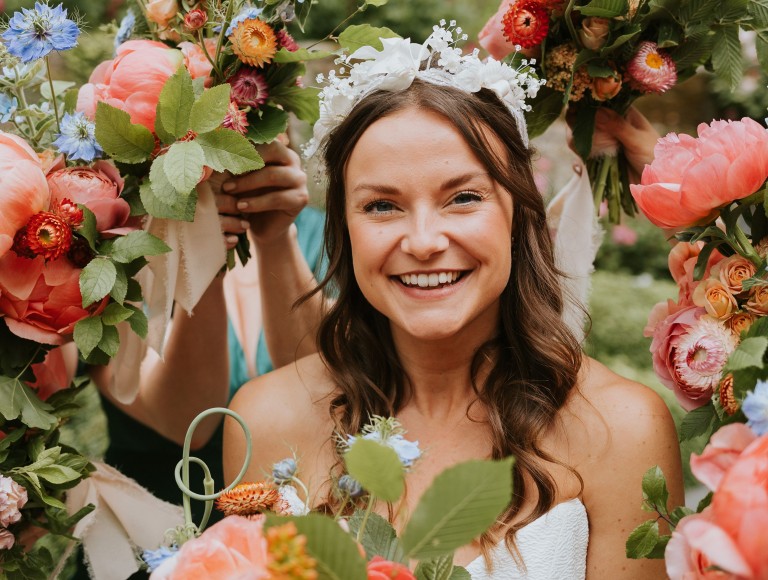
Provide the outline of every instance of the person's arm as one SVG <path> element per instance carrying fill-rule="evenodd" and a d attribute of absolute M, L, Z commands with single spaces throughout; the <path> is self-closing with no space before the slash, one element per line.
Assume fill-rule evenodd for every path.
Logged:
<path fill-rule="evenodd" d="M 682 505 L 684 499 L 681 462 L 678 440 L 671 416 L 663 400 L 651 389 L 613 375 L 616 379 L 589 401 L 598 412 L 598 417 L 591 428 L 589 459 L 578 469 L 584 480 L 583 498 L 589 517 L 590 534 L 587 563 L 587 578 L 598 580 L 603 578 L 644 580 L 650 578 L 665 578 L 664 560 L 628 559 L 625 554 L 625 543 L 631 532 L 644 521 L 654 518 L 656 514 L 642 510 L 642 477 L 649 468 L 658 465 L 665 475 L 669 492 L 669 509 Z M 668 533 L 665 523 L 661 522 L 662 533 Z"/>

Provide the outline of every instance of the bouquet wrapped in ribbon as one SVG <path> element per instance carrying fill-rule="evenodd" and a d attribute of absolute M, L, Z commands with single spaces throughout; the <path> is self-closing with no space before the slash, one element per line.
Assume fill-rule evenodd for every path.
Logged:
<path fill-rule="evenodd" d="M 514 52 L 517 45 L 529 59 L 534 59 L 537 72 L 547 82 L 531 105 L 527 118 L 530 136 L 541 134 L 565 109 L 572 126 L 574 148 L 587 165 L 597 207 L 606 200 L 610 222 L 619 223 L 622 212 L 635 215 L 636 206 L 630 194 L 627 165 L 617 141 L 593 142 L 596 111 L 604 106 L 623 115 L 635 99 L 645 94 L 660 94 L 693 75 L 701 65 L 712 71 L 734 89 L 742 77 L 742 56 L 739 29 L 761 31 L 768 25 L 768 12 L 757 2 L 704 2 L 689 0 L 503 0 L 498 11 L 480 33 L 479 42 L 494 58 L 501 59 Z M 758 34 L 757 55 L 766 54 L 767 40 Z M 760 59 L 763 69 L 768 68 L 768 60 Z"/>

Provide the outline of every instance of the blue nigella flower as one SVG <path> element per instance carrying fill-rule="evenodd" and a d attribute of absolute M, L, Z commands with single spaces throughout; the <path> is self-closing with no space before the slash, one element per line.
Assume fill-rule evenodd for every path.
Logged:
<path fill-rule="evenodd" d="M 22 8 L 20 12 L 16 11 L 9 21 L 7 30 L 1 35 L 9 53 L 26 63 L 45 57 L 53 50 L 66 50 L 76 46 L 80 30 L 75 22 L 67 18 L 67 11 L 60 5 L 53 8 L 44 3 L 36 2 L 34 9 Z"/>
<path fill-rule="evenodd" d="M 90 162 L 104 153 L 95 138 L 95 124 L 91 121 L 81 112 L 71 114 L 66 112 L 61 121 L 61 132 L 53 143 L 61 153 L 65 153 L 70 160 L 81 160 Z"/>
<path fill-rule="evenodd" d="M 362 439 L 376 441 L 392 448 L 397 454 L 401 462 L 404 467 L 410 467 L 416 459 L 422 455 L 417 442 L 410 441 L 406 439 L 400 434 L 392 434 L 384 438 L 379 431 L 373 431 L 362 435 Z M 352 435 L 348 435 L 347 445 L 351 446 L 357 437 Z"/>
<path fill-rule="evenodd" d="M 351 498 L 356 498 L 360 497 L 365 493 L 360 483 L 349 475 L 345 474 L 340 477 L 338 483 L 338 488 L 341 493 L 347 495 Z"/>
<path fill-rule="evenodd" d="M 148 571 L 151 572 L 155 570 L 167 559 L 174 556 L 178 551 L 178 547 L 174 546 L 170 547 L 161 546 L 158 550 L 143 550 L 142 558 L 148 567 Z"/>
<path fill-rule="evenodd" d="M 251 7 L 244 7 L 231 21 L 229 26 L 225 32 L 225 36 L 230 36 L 239 24 L 246 20 L 259 18 L 263 11 L 261 8 Z"/>
<path fill-rule="evenodd" d="M 747 418 L 748 424 L 759 437 L 768 433 L 768 382 L 762 381 L 758 381 L 753 392 L 748 392 L 742 404 L 742 410 Z"/>
<path fill-rule="evenodd" d="M 272 477 L 275 483 L 279 485 L 287 484 L 291 482 L 297 470 L 297 466 L 296 461 L 292 458 L 286 458 L 274 464 L 272 468 Z"/>
<path fill-rule="evenodd" d="M 133 10 L 129 10 L 122 19 L 119 25 L 119 27 L 114 40 L 114 46 L 115 52 L 120 45 L 128 40 L 132 36 L 136 22 L 136 18 Z"/>
<path fill-rule="evenodd" d="M 9 121 L 17 109 L 18 103 L 16 98 L 0 92 L 0 123 L 4 123 Z"/>

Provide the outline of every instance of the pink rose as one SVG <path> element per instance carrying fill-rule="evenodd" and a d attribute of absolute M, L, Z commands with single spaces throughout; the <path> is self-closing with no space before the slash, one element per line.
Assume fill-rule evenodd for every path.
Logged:
<path fill-rule="evenodd" d="M 509 41 L 504 37 L 502 19 L 516 0 L 502 0 L 497 11 L 487 22 L 478 35 L 478 42 L 494 59 L 501 60 L 511 53 L 515 52 L 515 44 Z M 520 53 L 533 58 L 539 58 L 541 51 L 540 44 L 534 48 L 521 50 Z"/>
<path fill-rule="evenodd" d="M 610 19 L 599 17 L 587 17 L 582 20 L 581 27 L 578 32 L 579 39 L 584 47 L 591 50 L 598 50 L 603 47 L 607 40 L 610 29 Z"/>
<path fill-rule="evenodd" d="M 102 101 L 129 113 L 132 122 L 143 125 L 153 132 L 157 105 L 160 93 L 166 81 L 183 64 L 183 54 L 178 50 L 169 48 L 160 42 L 145 40 L 131 40 L 119 45 L 115 59 L 103 62 L 94 69 L 88 83 L 82 86 L 78 95 L 77 110 L 85 112 L 91 118 L 95 117 L 96 103 Z"/>
<path fill-rule="evenodd" d="M 79 282 L 80 269 L 74 267 L 67 258 L 46 263 L 42 257 L 31 259 L 18 257 L 14 252 L 9 252 L 0 258 L 0 315 L 4 315 L 9 330 L 18 336 L 45 344 L 59 345 L 65 343 L 71 334 L 77 322 L 93 313 L 97 313 L 106 305 L 106 301 L 83 310 Z"/>
<path fill-rule="evenodd" d="M 0 550 L 6 550 L 12 548 L 15 543 L 15 538 L 13 534 L 9 530 L 5 529 L 0 529 Z"/>
<path fill-rule="evenodd" d="M 716 491 L 724 475 L 736 461 L 744 450 L 757 438 L 754 432 L 748 427 L 740 422 L 724 426 L 714 433 L 701 455 L 693 453 L 690 460 L 691 470 L 695 477 L 712 491 Z"/>
<path fill-rule="evenodd" d="M 644 169 L 640 184 L 630 184 L 632 195 L 645 215 L 657 226 L 670 229 L 677 229 L 711 221 L 717 214 L 717 208 L 733 201 L 747 197 L 759 189 L 768 177 L 768 131 L 756 121 L 746 118 L 740 121 L 713 121 L 710 125 L 702 124 L 698 127 L 698 138 L 671 133 L 656 143 L 654 161 Z"/>
<path fill-rule="evenodd" d="M 150 0 L 146 5 L 146 13 L 147 19 L 163 28 L 167 27 L 170 22 L 176 15 L 179 9 L 178 5 L 176 0 Z"/>
<path fill-rule="evenodd" d="M 271 576 L 267 569 L 269 558 L 267 550 L 267 543 L 262 530 L 263 521 L 253 521 L 241 516 L 229 516 L 209 528 L 200 536 L 183 544 L 180 550 L 172 557 L 164 561 L 152 574 L 152 580 L 184 580 L 192 578 L 204 578 L 208 580 L 227 580 L 233 578 L 247 578 L 251 580 L 267 579 Z"/>
<path fill-rule="evenodd" d="M 36 380 L 28 385 L 35 389 L 38 396 L 41 400 L 45 401 L 54 393 L 69 387 L 73 378 L 75 369 L 68 369 L 64 357 L 62 347 L 56 347 L 48 352 L 45 358 L 41 363 L 33 364 L 31 367 Z"/>
<path fill-rule="evenodd" d="M 408 567 L 402 564 L 386 560 L 380 556 L 375 556 L 367 563 L 367 580 L 416 580 L 414 574 L 410 571 Z"/>
<path fill-rule="evenodd" d="M 130 205 L 120 197 L 124 186 L 124 180 L 115 166 L 107 161 L 98 161 L 91 167 L 68 167 L 49 174 L 47 178 L 51 193 L 51 200 L 58 203 L 67 198 L 75 203 L 84 205 L 95 214 L 98 231 L 103 233 L 122 234 L 134 228 L 123 228 L 130 215 Z"/>
<path fill-rule="evenodd" d="M 49 194 L 40 159 L 28 144 L 19 137 L 0 131 L 0 217 L 0 258 L 13 246 L 13 238 L 17 231 L 23 227 L 34 214 L 48 208 Z"/>
<path fill-rule="evenodd" d="M 28 500 L 27 492 L 25 488 L 17 483 L 9 477 L 0 475 L 0 527 L 6 528 L 12 524 L 18 522 L 21 517 L 21 510 Z"/>
<path fill-rule="evenodd" d="M 680 520 L 665 549 L 665 558 L 666 570 L 670 580 L 736 580 L 740 578 L 750 577 L 750 569 L 738 546 L 728 534 L 713 522 L 711 509 L 707 508 L 704 512 L 687 516 Z M 722 570 L 713 569 L 714 566 Z"/>
<path fill-rule="evenodd" d="M 185 65 L 190 72 L 190 76 L 194 79 L 201 77 L 208 77 L 212 69 L 212 64 L 205 55 L 200 45 L 192 42 L 181 42 L 178 46 L 183 55 Z M 204 42 L 209 55 L 213 58 L 216 52 L 217 41 L 213 38 L 207 38 Z"/>

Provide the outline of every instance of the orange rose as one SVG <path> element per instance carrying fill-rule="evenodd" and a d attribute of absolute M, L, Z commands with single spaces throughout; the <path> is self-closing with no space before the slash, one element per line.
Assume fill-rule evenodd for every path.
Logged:
<path fill-rule="evenodd" d="M 768 314 L 768 285 L 760 285 L 754 287 L 751 291 L 750 297 L 745 308 L 754 313 L 763 315 Z"/>
<path fill-rule="evenodd" d="M 693 296 L 693 301 L 695 305 L 705 308 L 709 315 L 720 320 L 728 318 L 737 307 L 737 303 L 735 299 L 724 285 L 718 279 L 710 278 L 698 285 L 694 291 Z"/>
<path fill-rule="evenodd" d="M 720 280 L 728 289 L 733 294 L 738 294 L 742 292 L 742 282 L 754 276 L 756 272 L 756 266 L 750 261 L 738 255 L 734 255 L 720 262 L 713 270 L 713 275 L 718 276 Z"/>
<path fill-rule="evenodd" d="M 597 77 L 593 78 L 591 88 L 592 95 L 595 100 L 602 101 L 608 100 L 616 96 L 620 92 L 622 85 L 621 78 L 616 74 L 615 76 L 603 77 Z"/>
<path fill-rule="evenodd" d="M 756 318 L 756 316 L 747 312 L 738 312 L 728 319 L 727 324 L 731 331 L 738 337 L 745 331 L 748 330 Z"/>

